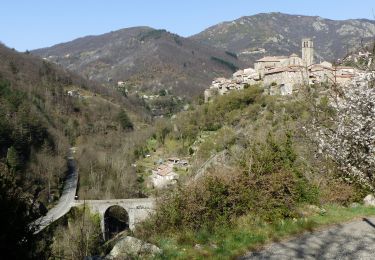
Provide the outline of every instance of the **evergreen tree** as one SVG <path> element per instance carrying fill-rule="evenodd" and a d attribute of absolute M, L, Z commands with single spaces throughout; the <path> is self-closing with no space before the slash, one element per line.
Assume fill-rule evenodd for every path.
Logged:
<path fill-rule="evenodd" d="M 0 231 L 0 250 L 2 259 L 37 259 L 36 252 L 36 241 L 34 235 L 35 227 L 29 224 L 37 217 L 37 215 L 34 204 L 32 203 L 33 199 L 24 194 L 20 188 L 15 183 L 14 175 L 9 172 L 8 168 L 4 165 L 0 163 Z"/>
<path fill-rule="evenodd" d="M 19 156 L 17 151 L 12 145 L 9 149 L 8 147 L 7 155 L 6 159 L 8 167 L 13 171 L 15 171 L 19 170 L 21 164 L 20 163 Z"/>
<path fill-rule="evenodd" d="M 121 110 L 118 115 L 117 117 L 119 122 L 120 122 L 121 127 L 125 130 L 133 130 L 133 124 L 130 119 L 126 112 L 123 110 Z"/>

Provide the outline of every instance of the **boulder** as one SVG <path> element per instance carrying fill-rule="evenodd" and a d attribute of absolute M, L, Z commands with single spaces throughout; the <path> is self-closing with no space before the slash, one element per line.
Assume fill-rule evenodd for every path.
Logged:
<path fill-rule="evenodd" d="M 375 207 L 375 199 L 374 195 L 370 194 L 366 196 L 363 200 L 365 206 L 368 206 Z"/>
<path fill-rule="evenodd" d="M 312 215 L 316 215 L 317 214 L 322 215 L 326 214 L 326 210 L 323 208 L 319 207 L 315 205 L 305 205 L 298 210 L 300 217 L 307 217 Z"/>
<path fill-rule="evenodd" d="M 114 246 L 110 252 L 106 257 L 105 260 L 124 259 L 129 259 L 138 258 L 142 259 L 146 258 L 153 258 L 158 255 L 162 253 L 161 249 L 154 245 L 133 237 L 127 236 L 118 241 Z"/>
<path fill-rule="evenodd" d="M 357 208 L 361 205 L 359 203 L 355 202 L 351 204 L 350 207 L 353 208 Z"/>

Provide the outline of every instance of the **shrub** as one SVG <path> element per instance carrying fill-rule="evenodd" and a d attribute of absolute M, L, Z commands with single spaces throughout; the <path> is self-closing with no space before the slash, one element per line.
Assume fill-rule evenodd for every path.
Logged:
<path fill-rule="evenodd" d="M 9 149 L 8 147 L 7 155 L 6 159 L 8 167 L 13 171 L 17 171 L 19 170 L 21 166 L 21 162 L 17 151 L 16 150 L 12 145 Z"/>
<path fill-rule="evenodd" d="M 133 124 L 130 119 L 126 112 L 124 110 L 120 110 L 120 111 L 117 116 L 117 118 L 120 123 L 121 127 L 125 130 L 133 130 Z"/>
<path fill-rule="evenodd" d="M 239 167 L 229 170 L 217 170 L 193 183 L 176 190 L 160 200 L 156 213 L 148 224 L 153 226 L 156 232 L 167 232 L 171 230 L 178 230 L 182 227 L 192 230 L 205 229 L 209 230 L 222 225 L 230 225 L 232 221 L 240 216 L 252 213 L 267 221 L 272 221 L 282 218 L 293 217 L 297 215 L 296 207 L 302 202 L 313 203 L 317 202 L 317 189 L 308 183 L 295 165 L 296 156 L 292 147 L 290 133 L 283 141 L 276 142 L 270 135 L 266 142 L 251 146 Z"/>
<path fill-rule="evenodd" d="M 167 91 L 164 89 L 160 89 L 159 92 L 159 96 L 166 96 L 167 95 Z"/>
<path fill-rule="evenodd" d="M 72 208 L 68 215 L 64 220 L 67 222 L 65 226 L 59 225 L 54 234 L 54 238 L 52 246 L 51 245 L 52 256 L 59 258 L 76 259 L 84 259 L 88 256 L 98 254 L 99 252 L 99 246 L 102 242 L 102 235 L 100 227 L 100 219 L 99 215 L 90 213 L 90 211 L 86 208 Z"/>

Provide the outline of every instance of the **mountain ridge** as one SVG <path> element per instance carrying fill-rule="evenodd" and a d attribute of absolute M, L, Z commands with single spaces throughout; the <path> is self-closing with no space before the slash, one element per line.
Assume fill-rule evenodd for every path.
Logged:
<path fill-rule="evenodd" d="M 367 19 L 332 20 L 316 16 L 296 15 L 273 12 L 241 17 L 232 21 L 226 21 L 212 26 L 199 33 L 189 37 L 183 37 L 162 29 L 156 29 L 146 26 L 141 26 L 126 28 L 99 35 L 89 35 L 71 41 L 32 51 L 33 54 L 61 65 L 70 70 L 77 72 L 88 79 L 95 80 L 109 86 L 116 86 L 118 82 L 124 82 L 126 88 L 141 93 L 157 93 L 162 89 L 179 96 L 192 97 L 202 93 L 215 77 L 228 77 L 238 68 L 250 67 L 257 59 L 267 56 L 289 55 L 293 53 L 301 55 L 301 39 L 305 37 L 313 38 L 315 48 L 315 61 L 321 61 L 326 60 L 331 62 L 342 58 L 362 44 L 366 44 L 372 41 L 375 35 L 375 22 Z"/>
<path fill-rule="evenodd" d="M 209 27 L 201 32 L 189 37 L 205 44 L 227 49 L 234 52 L 248 63 L 252 63 L 257 59 L 263 56 L 282 55 L 287 55 L 293 53 L 300 53 L 301 39 L 305 37 L 312 38 L 315 42 L 316 58 L 330 61 L 341 58 L 360 45 L 362 40 L 366 43 L 374 39 L 375 33 L 375 22 L 368 19 L 359 19 L 337 20 L 328 19 L 317 16 L 295 15 L 276 12 L 270 13 L 262 13 L 250 16 L 244 16 L 232 21 L 228 21 Z"/>
<path fill-rule="evenodd" d="M 182 37 L 164 30 L 158 30 L 148 27 L 132 27 L 96 36 L 87 36 L 65 43 L 46 48 L 35 50 L 32 53 L 59 64 L 66 68 L 77 72 L 89 79 L 95 80 L 108 85 L 116 85 L 116 82 L 123 81 L 129 86 L 141 91 L 145 90 L 156 92 L 163 88 L 180 95 L 199 95 L 214 77 L 224 75 L 228 76 L 244 64 L 235 57 L 228 54 L 223 50 L 201 44 L 191 39 Z"/>

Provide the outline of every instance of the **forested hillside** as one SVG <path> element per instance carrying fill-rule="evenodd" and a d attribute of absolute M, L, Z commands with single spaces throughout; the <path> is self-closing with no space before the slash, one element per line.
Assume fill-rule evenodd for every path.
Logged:
<path fill-rule="evenodd" d="M 117 85 L 118 81 L 123 81 L 129 91 L 143 91 L 147 93 L 157 93 L 161 90 L 166 90 L 178 96 L 190 97 L 199 95 L 214 78 L 223 75 L 228 76 L 238 68 L 243 66 L 242 62 L 234 55 L 218 48 L 203 45 L 197 42 L 163 30 L 159 30 L 148 27 L 134 27 L 119 30 L 100 35 L 82 37 L 66 43 L 62 43 L 51 47 L 33 50 L 32 53 L 59 64 L 72 71 L 77 72 L 86 78 L 92 79 L 108 85 Z"/>
<path fill-rule="evenodd" d="M 68 148 L 72 146 L 77 146 L 77 157 L 81 180 L 81 192 L 96 190 L 96 197 L 104 194 L 103 189 L 107 192 L 105 196 L 129 196 L 123 193 L 122 188 L 103 184 L 108 181 L 116 183 L 123 178 L 122 171 L 115 173 L 111 170 L 114 164 L 106 158 L 118 153 L 118 149 L 122 151 L 128 140 L 132 140 L 130 146 L 136 145 L 138 139 L 133 135 L 142 136 L 142 130 L 139 134 L 134 131 L 144 127 L 149 121 L 148 113 L 139 99 L 134 96 L 125 97 L 115 90 L 102 87 L 92 82 L 87 81 L 48 62 L 34 57 L 27 53 L 21 54 L 9 49 L 4 46 L 0 46 L 0 104 L 1 108 L 0 133 L 1 148 L 0 153 L 1 163 L 5 164 L 16 175 L 18 180 L 31 193 L 35 192 L 39 194 L 38 198 L 45 203 L 51 203 L 59 197 L 66 170 L 66 159 Z M 106 178 L 98 178 L 94 176 L 94 172 L 101 175 L 106 174 Z M 69 95 L 68 91 L 78 92 L 77 96 Z M 126 189 L 127 194 L 132 193 L 131 189 Z M 121 161 L 128 158 L 124 155 Z"/>

